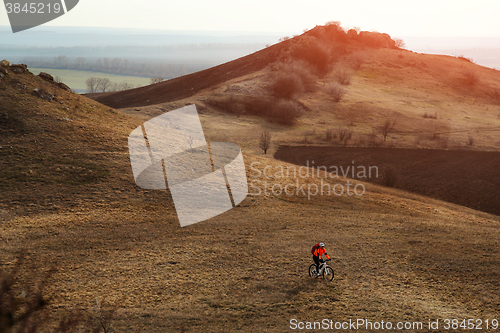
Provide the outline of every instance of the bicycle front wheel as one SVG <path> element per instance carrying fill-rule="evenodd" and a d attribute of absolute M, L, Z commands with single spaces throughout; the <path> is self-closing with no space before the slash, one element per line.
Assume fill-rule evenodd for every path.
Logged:
<path fill-rule="evenodd" d="M 316 266 L 315 264 L 311 264 L 309 267 L 309 276 L 312 277 L 316 278 L 317 276 L 316 270 Z"/>
<path fill-rule="evenodd" d="M 334 272 L 332 268 L 330 267 L 326 267 L 323 272 L 323 278 L 328 281 L 332 281 L 334 278 Z"/>

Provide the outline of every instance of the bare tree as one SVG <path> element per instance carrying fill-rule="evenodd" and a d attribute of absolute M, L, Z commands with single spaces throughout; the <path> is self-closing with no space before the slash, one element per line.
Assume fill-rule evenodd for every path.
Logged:
<path fill-rule="evenodd" d="M 86 58 L 82 57 L 77 57 L 76 59 L 78 66 L 79 69 L 83 69 L 85 65 L 86 61 Z"/>
<path fill-rule="evenodd" d="M 384 138 L 384 141 L 386 141 L 386 137 L 393 131 L 396 124 L 396 120 L 394 119 L 387 119 L 383 125 L 379 128 L 379 132 L 381 133 Z"/>
<path fill-rule="evenodd" d="M 118 84 L 117 89 L 119 91 L 121 91 L 130 89 L 134 88 L 128 83 L 126 82 L 122 82 Z"/>
<path fill-rule="evenodd" d="M 405 43 L 402 39 L 398 38 L 395 38 L 394 41 L 395 41 L 395 45 L 398 49 L 402 49 L 406 47 Z"/>
<path fill-rule="evenodd" d="M 259 147 L 264 151 L 264 154 L 267 154 L 267 150 L 270 149 L 272 136 L 270 132 L 266 130 L 262 132 L 259 143 Z"/>
<path fill-rule="evenodd" d="M 118 90 L 118 84 L 119 83 L 113 82 L 108 89 L 108 92 L 113 92 Z"/>
<path fill-rule="evenodd" d="M 98 82 L 98 78 L 94 77 L 91 77 L 86 80 L 86 82 L 87 90 L 91 93 L 93 93 L 97 91 Z"/>
<path fill-rule="evenodd" d="M 63 55 L 58 55 L 60 56 L 54 57 L 54 62 L 58 67 L 56 68 L 67 68 L 69 63 L 69 59 L 68 57 Z"/>
<path fill-rule="evenodd" d="M 103 91 L 101 92 L 105 92 L 112 86 L 112 82 L 107 78 L 98 78 L 98 82 L 97 89 Z"/>
<path fill-rule="evenodd" d="M 155 84 L 163 81 L 164 79 L 161 77 L 154 77 L 149 80 L 151 80 L 151 84 Z"/>

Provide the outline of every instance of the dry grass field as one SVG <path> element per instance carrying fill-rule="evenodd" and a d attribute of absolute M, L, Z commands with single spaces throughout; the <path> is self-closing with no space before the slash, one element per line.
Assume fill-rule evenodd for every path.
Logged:
<path fill-rule="evenodd" d="M 272 157 L 279 145 L 345 146 L 339 142 L 325 141 L 325 130 L 347 128 L 355 131 L 347 146 L 411 147 L 430 148 L 437 144 L 432 140 L 415 141 L 419 135 L 448 133 L 448 147 L 461 145 L 470 150 L 498 150 L 499 106 L 491 101 L 490 88 L 500 86 L 498 72 L 449 57 L 418 55 L 404 50 L 370 49 L 365 63 L 353 74 L 344 99 L 336 104 L 320 90 L 302 93 L 297 99 L 309 111 L 288 127 L 251 114 L 236 115 L 204 102 L 230 94 L 244 98 L 266 94 L 268 68 L 258 66 L 243 75 L 193 92 L 192 96 L 144 106 L 134 105 L 118 110 L 58 88 L 28 73 L 6 75 L 0 82 L 0 170 L 0 269 L 4 275 L 17 267 L 16 259 L 24 249 L 24 259 L 17 277 L 31 287 L 48 275 L 41 294 L 48 300 L 45 313 L 50 318 L 40 329 L 47 332 L 71 311 L 79 310 L 95 322 L 105 316 L 114 332 L 293 332 L 290 320 L 346 322 L 359 319 L 418 325 L 407 331 L 447 332 L 445 319 L 483 320 L 483 331 L 487 321 L 499 320 L 500 294 L 500 217 L 401 190 L 340 177 L 333 179 L 322 173 L 307 177 L 263 173 L 265 166 L 274 170 L 299 168 Z M 207 140 L 236 142 L 242 148 L 251 192 L 239 206 L 211 219 L 181 229 L 173 202 L 167 191 L 142 190 L 135 185 L 128 155 L 127 137 L 142 121 L 192 102 L 197 105 Z M 307 270 L 312 261 L 309 248 L 318 241 L 325 242 L 336 276 L 333 282 L 309 278 Z M 369 143 L 369 137 L 386 116 L 397 112 L 396 128 L 384 142 L 380 133 Z M 466 67 L 475 69 L 482 80 L 470 90 L 457 83 Z M 266 156 L 259 149 L 258 140 L 262 130 L 271 130 L 274 144 Z M 56 98 L 49 103 L 32 92 L 36 88 L 53 92 Z M 346 189 L 351 186 L 350 194 L 327 194 L 325 184 Z M 20 283 L 13 295 L 22 302 L 27 295 Z M 439 330 L 428 329 L 429 320 L 439 320 Z M 318 87 L 328 82 L 331 72 L 315 82 Z M 469 132 L 474 134 L 474 145 L 466 145 Z M 93 325 L 81 322 L 76 332 Z M 424 118 L 423 113 L 438 114 L 438 118 Z M 361 326 L 359 332 L 374 331 Z"/>

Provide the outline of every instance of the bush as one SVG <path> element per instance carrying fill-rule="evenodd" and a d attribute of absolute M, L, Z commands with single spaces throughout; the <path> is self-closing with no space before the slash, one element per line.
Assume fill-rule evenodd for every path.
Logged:
<path fill-rule="evenodd" d="M 436 111 L 434 114 L 434 115 L 426 113 L 424 113 L 423 118 L 437 119 L 438 118 L 437 113 Z"/>
<path fill-rule="evenodd" d="M 306 43 L 298 46 L 293 50 L 292 55 L 294 59 L 298 60 L 302 60 L 310 64 L 315 71 L 315 74 L 321 77 L 325 75 L 329 72 L 332 61 L 332 57 L 330 55 L 330 51 L 325 45 L 315 41 L 314 42 Z"/>
<path fill-rule="evenodd" d="M 347 91 L 343 88 L 337 83 L 330 83 L 325 86 L 324 91 L 332 100 L 339 103 Z"/>
<path fill-rule="evenodd" d="M 305 90 L 310 92 L 315 90 L 314 88 L 317 78 L 314 74 L 314 70 L 311 65 L 306 62 L 302 60 L 294 60 L 288 63 L 282 62 L 278 63 L 276 67 L 277 72 L 286 73 L 293 73 L 299 76 L 301 80 Z"/>
<path fill-rule="evenodd" d="M 269 97 L 261 96 L 257 97 L 245 96 L 217 97 L 213 96 L 205 101 L 205 104 L 228 112 L 234 104 L 240 104 L 247 114 L 270 118 L 275 121 L 282 124 L 290 125 L 294 123 L 298 117 L 302 115 L 304 107 L 298 102 L 290 100 L 280 100 L 273 97 Z"/>
<path fill-rule="evenodd" d="M 469 134 L 467 143 L 469 146 L 473 146 L 474 144 L 474 138 Z"/>
<path fill-rule="evenodd" d="M 337 138 L 337 133 L 332 129 L 328 129 L 327 131 L 326 129 L 325 139 L 327 142 L 331 142 L 332 140 Z"/>
<path fill-rule="evenodd" d="M 280 73 L 275 74 L 272 80 L 270 87 L 271 92 L 274 97 L 278 98 L 291 99 L 305 91 L 303 82 L 298 74 L 292 73 L 278 72 Z"/>
<path fill-rule="evenodd" d="M 470 63 L 474 63 L 473 59 L 471 58 L 466 57 L 463 55 L 459 55 L 461 56 L 457 56 L 458 59 L 466 61 Z"/>
<path fill-rule="evenodd" d="M 82 325 L 87 328 L 78 330 L 80 332 L 100 332 L 99 327 L 92 322 L 92 318 L 83 315 L 82 311 L 74 311 L 65 313 L 59 318 L 50 318 L 48 309 L 49 301 L 43 296 L 45 286 L 48 285 L 50 275 L 55 272 L 55 268 L 45 272 L 41 269 L 35 269 L 27 266 L 24 252 L 22 252 L 9 273 L 0 268 L 0 332 L 72 332 Z"/>
<path fill-rule="evenodd" d="M 344 143 L 344 145 L 347 145 L 348 141 L 352 138 L 353 131 L 352 130 L 344 129 L 339 129 L 338 131 L 338 135 L 339 141 Z"/>
<path fill-rule="evenodd" d="M 275 119 L 278 123 L 286 125 L 291 125 L 295 123 L 296 119 L 302 115 L 302 112 L 298 104 L 292 101 L 288 100 L 281 100 L 277 102 L 272 112 L 271 117 Z"/>
<path fill-rule="evenodd" d="M 349 85 L 350 83 L 351 75 L 350 71 L 349 71 L 344 68 L 337 68 L 335 71 L 334 76 L 337 81 L 342 85 Z"/>
<path fill-rule="evenodd" d="M 382 180 L 382 184 L 387 187 L 396 187 L 399 181 L 398 176 L 394 167 L 390 166 L 388 166 L 385 170 L 383 179 Z"/>
<path fill-rule="evenodd" d="M 366 56 L 365 54 L 360 52 L 356 52 L 351 55 L 350 60 L 351 67 L 355 70 L 359 70 L 361 66 L 365 61 L 366 60 Z"/>
<path fill-rule="evenodd" d="M 467 70 L 463 73 L 464 79 L 466 84 L 471 86 L 475 85 L 479 82 L 479 78 L 476 72 L 472 70 Z"/>

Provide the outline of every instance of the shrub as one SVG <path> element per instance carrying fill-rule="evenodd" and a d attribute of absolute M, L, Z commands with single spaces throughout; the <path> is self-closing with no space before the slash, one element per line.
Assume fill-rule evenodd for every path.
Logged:
<path fill-rule="evenodd" d="M 327 142 L 331 142 L 332 140 L 337 138 L 337 133 L 332 129 L 327 129 L 325 135 L 325 139 Z"/>
<path fill-rule="evenodd" d="M 349 85 L 350 83 L 351 75 L 352 75 L 349 71 L 344 68 L 337 68 L 335 71 L 334 76 L 337 81 L 342 85 Z"/>
<path fill-rule="evenodd" d="M 436 119 L 438 118 L 437 113 L 436 111 L 434 114 L 434 115 L 426 113 L 424 113 L 423 118 L 427 118 Z"/>
<path fill-rule="evenodd" d="M 90 317 L 86 316 L 80 311 L 74 311 L 65 313 L 58 319 L 54 318 L 50 318 L 48 308 L 50 304 L 48 300 L 44 297 L 44 288 L 49 282 L 50 275 L 54 273 L 55 269 L 48 270 L 48 273 L 43 273 L 42 269 L 34 269 L 26 267 L 25 254 L 23 251 L 19 256 L 10 272 L 0 269 L 0 332 L 72 332 L 82 325 L 86 328 L 77 332 L 99 332 L 99 328 L 92 321 Z"/>
<path fill-rule="evenodd" d="M 351 55 L 350 60 L 351 67 L 356 70 L 359 70 L 361 66 L 365 61 L 366 60 L 366 56 L 365 54 L 360 52 L 356 52 Z"/>
<path fill-rule="evenodd" d="M 299 45 L 292 51 L 292 55 L 294 59 L 298 60 L 302 60 L 306 62 L 312 66 L 318 76 L 324 76 L 329 72 L 332 59 L 330 55 L 330 51 L 325 45 L 318 42 L 319 41 L 313 41 L 315 42 L 306 43 Z"/>
<path fill-rule="evenodd" d="M 476 72 L 472 70 L 467 70 L 463 73 L 464 79 L 466 84 L 471 86 L 475 85 L 479 82 L 479 78 Z"/>
<path fill-rule="evenodd" d="M 273 97 L 259 96 L 260 97 L 246 96 L 239 96 L 223 97 L 213 96 L 205 100 L 205 104 L 228 112 L 230 111 L 234 104 L 238 104 L 242 106 L 247 114 L 270 118 L 279 123 L 289 125 L 294 123 L 297 118 L 301 115 L 304 108 L 300 103 L 290 100 L 280 100 Z"/>
<path fill-rule="evenodd" d="M 439 133 L 435 132 L 433 132 L 431 136 L 430 134 L 429 140 L 435 141 L 436 140 L 440 140 L 441 137 Z"/>
<path fill-rule="evenodd" d="M 473 59 L 471 58 L 466 57 L 463 55 L 459 55 L 461 56 L 457 56 L 458 59 L 466 61 L 472 63 L 474 63 Z"/>
<path fill-rule="evenodd" d="M 347 145 L 348 141 L 352 138 L 353 131 L 351 130 L 347 130 L 342 141 L 345 144 L 343 145 Z"/>
<path fill-rule="evenodd" d="M 296 119 L 302 115 L 302 112 L 298 104 L 292 101 L 288 100 L 280 100 L 275 106 L 272 112 L 271 117 L 275 119 L 278 123 L 287 125 L 291 125 L 295 123 Z"/>
<path fill-rule="evenodd" d="M 344 145 L 347 145 L 347 143 L 352 137 L 353 132 L 352 130 L 344 129 L 339 129 L 338 131 L 338 135 L 339 141 L 344 143 Z"/>
<path fill-rule="evenodd" d="M 227 107 L 227 111 L 230 113 L 234 114 L 239 118 L 244 112 L 245 114 L 245 108 L 243 104 L 234 96 L 236 95 L 230 95 Z"/>
<path fill-rule="evenodd" d="M 163 81 L 164 79 L 161 77 L 154 77 L 150 79 L 150 83 L 153 84 L 155 84 Z"/>
<path fill-rule="evenodd" d="M 302 82 L 305 91 L 315 91 L 314 87 L 317 77 L 314 73 L 314 70 L 311 65 L 303 60 L 294 60 L 288 63 L 282 62 L 278 63 L 276 67 L 277 72 L 288 73 L 293 73 L 299 76 Z"/>
<path fill-rule="evenodd" d="M 382 184 L 387 187 L 396 187 L 399 182 L 398 176 L 394 167 L 390 166 L 388 166 L 385 170 L 384 175 L 382 180 Z"/>
<path fill-rule="evenodd" d="M 474 138 L 470 135 L 469 134 L 467 143 L 469 146 L 473 146 L 474 144 Z"/>
<path fill-rule="evenodd" d="M 343 88 L 337 83 L 330 83 L 325 86 L 324 91 L 331 98 L 336 102 L 340 102 L 346 92 L 347 91 Z"/>
<path fill-rule="evenodd" d="M 280 72 L 275 74 L 273 78 L 270 86 L 271 92 L 274 97 L 287 99 L 291 99 L 295 97 L 295 96 L 304 92 L 304 85 L 299 75 L 295 73 L 290 73 Z"/>

